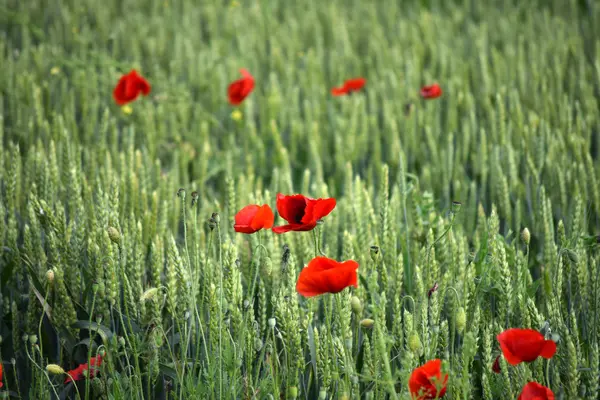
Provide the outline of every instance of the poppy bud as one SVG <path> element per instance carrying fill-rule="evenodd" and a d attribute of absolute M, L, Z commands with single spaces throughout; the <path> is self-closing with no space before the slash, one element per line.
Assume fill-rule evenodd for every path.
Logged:
<path fill-rule="evenodd" d="M 121 346 L 125 346 L 126 342 L 124 338 L 123 337 L 119 337 L 118 340 L 119 345 Z"/>
<path fill-rule="evenodd" d="M 193 191 L 191 195 L 192 200 L 191 205 L 193 206 L 195 205 L 197 201 L 199 196 L 197 191 Z"/>
<path fill-rule="evenodd" d="M 254 341 L 254 349 L 257 353 L 258 352 L 262 349 L 263 345 L 263 341 L 261 339 L 257 338 Z"/>
<path fill-rule="evenodd" d="M 267 256 L 268 257 L 265 257 L 263 264 L 263 271 L 265 275 L 270 276 L 272 272 L 272 262 L 271 258 Z"/>
<path fill-rule="evenodd" d="M 356 296 L 352 296 L 351 301 L 351 306 L 352 310 L 355 314 L 359 314 L 361 313 L 363 308 L 362 305 L 361 300 Z"/>
<path fill-rule="evenodd" d="M 327 392 L 323 389 L 322 388 L 319 392 L 319 400 L 326 400 L 327 396 Z"/>
<path fill-rule="evenodd" d="M 341 394 L 339 398 L 341 400 L 349 400 L 350 398 L 347 393 L 346 394 L 345 392 Z"/>
<path fill-rule="evenodd" d="M 268 326 L 272 329 L 274 329 L 276 325 L 276 319 L 274 318 L 269 318 L 268 321 Z"/>
<path fill-rule="evenodd" d="M 38 342 L 38 336 L 36 335 L 32 335 L 30 336 L 29 337 L 29 342 L 34 345 Z"/>
<path fill-rule="evenodd" d="M 420 339 L 416 332 L 412 332 L 408 339 L 408 346 L 411 351 L 416 354 L 420 354 L 422 349 L 422 344 Z"/>
<path fill-rule="evenodd" d="M 414 108 L 414 104 L 409 102 L 404 105 L 404 115 L 408 117 L 412 112 Z"/>
<path fill-rule="evenodd" d="M 530 231 L 527 229 L 529 228 L 524 228 L 521 233 L 521 238 L 526 245 L 529 245 L 530 241 Z"/>
<path fill-rule="evenodd" d="M 466 319 L 467 321 L 465 309 L 462 307 L 460 307 L 457 312 L 456 319 L 456 327 L 459 333 L 463 332 L 466 326 Z"/>
<path fill-rule="evenodd" d="M 215 229 L 217 225 L 216 221 L 215 221 L 211 218 L 210 218 L 207 223 L 209 228 L 211 231 Z"/>
<path fill-rule="evenodd" d="M 186 192 L 184 188 L 180 188 L 179 190 L 178 188 L 177 195 L 178 197 L 182 197 L 182 195 L 185 199 L 185 196 Z"/>
<path fill-rule="evenodd" d="M 380 250 L 379 246 L 374 245 L 370 247 L 370 255 L 373 262 L 377 262 L 379 260 L 380 256 Z"/>
<path fill-rule="evenodd" d="M 451 212 L 454 214 L 458 213 L 460 210 L 462 205 L 463 204 L 457 201 L 453 201 L 452 203 Z"/>
<path fill-rule="evenodd" d="M 293 399 L 297 398 L 298 394 L 298 389 L 296 386 L 292 386 L 288 388 L 288 393 L 290 398 Z"/>
<path fill-rule="evenodd" d="M 211 218 L 217 225 L 220 223 L 220 217 L 218 213 L 212 213 Z"/>
<path fill-rule="evenodd" d="M 568 255 L 569 260 L 575 264 L 579 263 L 578 262 L 578 257 L 577 253 L 569 249 L 566 249 L 567 257 Z"/>
<path fill-rule="evenodd" d="M 116 244 L 120 244 L 121 240 L 121 235 L 119 231 L 115 228 L 113 227 L 109 227 L 107 231 L 108 233 L 109 238 L 112 242 Z"/>
<path fill-rule="evenodd" d="M 476 257 L 476 253 L 474 252 L 469 252 L 468 256 L 468 260 L 469 262 L 473 262 L 474 261 Z"/>
<path fill-rule="evenodd" d="M 65 373 L 64 369 L 60 366 L 56 364 L 48 364 L 46 367 L 46 371 L 51 374 L 57 375 L 61 375 Z"/>
<path fill-rule="evenodd" d="M 51 269 L 46 272 L 46 278 L 49 284 L 52 284 L 54 280 L 55 276 L 54 271 Z"/>
<path fill-rule="evenodd" d="M 375 321 L 372 319 L 367 318 L 360 321 L 360 325 L 365 328 L 371 328 L 374 324 Z"/>
<path fill-rule="evenodd" d="M 150 288 L 143 293 L 140 299 L 141 302 L 143 302 L 147 300 L 150 300 L 155 297 L 159 290 L 158 288 Z"/>

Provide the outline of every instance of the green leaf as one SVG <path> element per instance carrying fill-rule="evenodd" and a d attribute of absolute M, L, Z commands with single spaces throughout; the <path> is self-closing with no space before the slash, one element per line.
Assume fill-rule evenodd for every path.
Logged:
<path fill-rule="evenodd" d="M 86 329 L 90 331 L 94 331 L 99 334 L 102 338 L 103 342 L 107 343 L 113 337 L 113 332 L 109 328 L 92 321 L 93 322 L 82 320 L 77 320 L 71 327 L 81 329 Z"/>
<path fill-rule="evenodd" d="M 175 369 L 166 365 L 162 363 L 160 363 L 159 368 L 160 371 L 165 375 L 173 379 L 175 381 L 173 382 L 178 382 L 178 378 L 177 373 Z"/>

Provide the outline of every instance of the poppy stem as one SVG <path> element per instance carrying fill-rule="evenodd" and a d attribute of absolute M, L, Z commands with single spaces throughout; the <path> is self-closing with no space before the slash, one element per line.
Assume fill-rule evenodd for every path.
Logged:
<path fill-rule="evenodd" d="M 315 252 L 315 257 L 319 256 L 320 250 L 319 252 L 318 240 L 316 230 L 317 229 L 313 229 L 313 237 Z"/>
<path fill-rule="evenodd" d="M 549 389 L 550 387 L 550 364 L 551 360 L 549 359 L 548 358 L 546 365 L 546 384 Z"/>

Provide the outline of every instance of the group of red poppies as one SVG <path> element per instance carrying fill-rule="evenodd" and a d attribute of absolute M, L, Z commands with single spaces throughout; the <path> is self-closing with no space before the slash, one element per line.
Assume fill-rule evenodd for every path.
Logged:
<path fill-rule="evenodd" d="M 551 358 L 556 352 L 556 345 L 554 341 L 545 339 L 544 335 L 532 329 L 523 329 L 513 328 L 505 331 L 497 336 L 503 355 L 509 364 L 514 366 L 522 362 L 533 362 L 540 356 L 547 359 Z M 421 400 L 439 399 L 445 397 L 448 374 L 442 375 L 440 359 L 434 359 L 415 369 L 409 379 L 409 389 L 414 399 Z M 528 382 L 523 388 L 517 400 L 554 400 L 555 396 L 550 389 L 536 382 Z M 492 368 L 495 373 L 500 373 L 499 357 L 498 355 Z"/>
<path fill-rule="evenodd" d="M 237 233 L 253 234 L 263 229 L 270 229 L 277 234 L 281 234 L 292 231 L 310 231 L 314 229 L 320 220 L 332 212 L 336 205 L 335 198 L 315 199 L 299 194 L 293 195 L 278 194 L 276 199 L 278 213 L 288 223 L 281 226 L 273 227 L 274 221 L 274 214 L 269 205 L 249 205 L 241 209 L 235 216 L 234 228 Z M 306 297 L 311 297 L 327 293 L 337 293 L 350 286 L 358 287 L 357 271 L 359 264 L 353 260 L 341 262 L 322 256 L 315 256 L 301 272 L 298 278 L 296 289 L 299 294 Z"/>
<path fill-rule="evenodd" d="M 147 80 L 143 77 L 134 69 L 121 77 L 113 91 L 113 97 L 116 103 L 121 106 L 133 101 L 137 99 L 140 94 L 147 96 L 151 90 L 151 86 Z M 231 83 L 228 87 L 228 98 L 231 105 L 240 105 L 246 97 L 252 92 L 255 86 L 255 81 L 253 76 L 245 69 L 240 69 L 241 78 Z M 348 95 L 354 92 L 360 91 L 366 84 L 366 79 L 361 77 L 346 80 L 342 86 L 333 88 L 331 92 L 333 96 L 339 96 Z M 423 99 L 433 99 L 441 96 L 442 92 L 441 87 L 437 84 L 426 86 L 420 89 L 420 94 Z"/>

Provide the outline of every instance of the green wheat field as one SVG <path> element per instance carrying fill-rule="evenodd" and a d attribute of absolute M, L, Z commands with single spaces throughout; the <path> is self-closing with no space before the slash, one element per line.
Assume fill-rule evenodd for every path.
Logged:
<path fill-rule="evenodd" d="M 600 385 L 600 5 L 592 0 L 504 1 L 381 0 L 0 0 L 0 399 L 324 399 L 456 400 L 599 399 Z M 268 228 L 249 235 L 234 232 L 234 215 L 248 204 L 271 205 L 277 226 L 285 224 L 275 204 L 278 193 L 337 199 L 336 208 L 311 231 L 276 234 Z M 358 286 L 307 298 L 295 290 L 300 271 L 319 253 L 338 261 L 358 261 Z M 510 365 L 496 337 L 508 328 L 531 328 L 557 344 L 554 356 Z M 415 394 L 408 383 L 418 367 L 437 358 L 448 377 L 444 392 Z M 151 93 L 121 107 L 113 99 L 115 84 L 134 68 L 152 85 Z M 228 102 L 228 86 L 240 77 L 241 67 L 253 74 L 255 88 L 239 106 Z M 346 96 L 332 96 L 331 89 L 356 76 L 366 78 L 365 88 Z M 554 392 L 554 397 L 533 397 L 520 393 L 528 382 L 536 382 Z M 444 91 L 438 99 L 422 99 L 420 89 L 436 82 Z"/>

